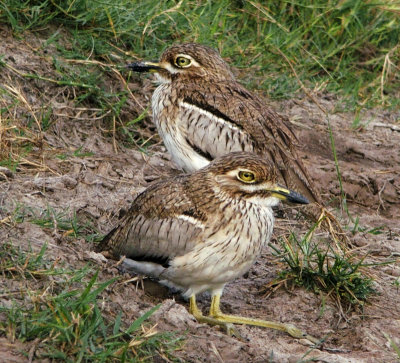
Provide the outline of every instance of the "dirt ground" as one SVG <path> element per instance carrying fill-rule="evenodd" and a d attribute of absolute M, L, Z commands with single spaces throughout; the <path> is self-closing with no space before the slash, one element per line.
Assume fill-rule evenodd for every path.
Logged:
<path fill-rule="evenodd" d="M 400 265 L 394 264 L 371 267 L 377 292 L 365 306 L 364 311 L 341 313 L 333 302 L 327 299 L 322 315 L 321 297 L 303 289 L 279 289 L 266 298 L 260 290 L 277 276 L 278 266 L 270 251 L 266 250 L 246 276 L 227 285 L 221 302 L 224 312 L 291 323 L 326 341 L 319 349 L 310 349 L 306 341 L 294 339 L 281 332 L 254 327 L 238 327 L 242 340 L 228 336 L 217 328 L 197 323 L 187 311 L 188 303 L 157 284 L 145 280 L 144 289 L 134 283 L 115 283 L 102 294 L 104 311 L 114 317 L 121 309 L 131 321 L 159 302 L 161 307 L 151 318 L 159 331 L 173 331 L 185 334 L 187 340 L 182 349 L 175 353 L 184 362 L 293 362 L 310 359 L 323 362 L 395 362 L 398 358 L 388 341 L 387 335 L 400 347 L 400 292 L 395 283 L 400 278 Z M 147 154 L 119 145 L 116 150 L 110 133 L 105 133 L 105 120 L 89 118 L 89 111 L 80 111 L 67 96 L 68 89 L 47 82 L 23 78 L 8 68 L 2 68 L 0 83 L 20 87 L 35 113 L 42 104 L 52 105 L 54 122 L 44 133 L 45 153 L 40 167 L 24 167 L 11 174 L 0 173 L 0 220 L 5 220 L 19 204 L 39 211 L 51 207 L 56 210 L 75 211 L 79 218 L 92 220 L 101 232 L 106 233 L 116 221 L 120 209 L 126 208 L 133 199 L 134 195 L 155 179 L 177 173 L 160 142 L 149 147 Z M 361 111 L 361 128 L 351 129 L 354 114 L 333 111 L 339 100 L 330 95 L 314 94 L 315 99 L 328 111 L 345 191 L 351 215 L 359 218 L 359 225 L 367 231 L 381 227 L 380 234 L 358 232 L 349 236 L 361 255 L 370 252 L 366 262 L 383 262 L 400 257 L 400 135 L 399 128 L 400 112 L 375 109 Z M 325 200 L 330 201 L 332 211 L 345 223 L 347 217 L 339 209 L 340 190 L 330 143 L 327 120 L 313 101 L 305 97 L 271 104 L 277 111 L 289 117 L 303 147 L 304 160 Z M 22 223 L 3 222 L 0 227 L 0 239 L 39 250 L 44 242 L 48 243 L 48 259 L 58 257 L 71 268 L 80 268 L 90 260 L 101 269 L 101 279 L 109 279 L 119 273 L 113 262 L 103 262 L 93 252 L 93 246 L 82 238 L 74 240 L 53 229 L 45 229 L 26 221 Z M 56 77 L 51 61 L 38 47 L 44 41 L 34 35 L 29 43 L 13 38 L 7 28 L 0 28 L 0 54 L 5 54 L 5 61 L 21 72 Z M 136 76 L 129 85 L 142 106 L 147 106 L 153 87 L 150 81 Z M 0 339 L 0 362 L 26 361 L 17 352 L 21 344 L 7 342 L 5 338 Z M 283 219 L 277 221 L 275 232 L 276 236 L 292 228 L 305 232 L 307 227 L 303 222 Z M 139 112 L 137 103 L 132 100 L 124 111 L 128 117 Z M 209 297 L 205 293 L 200 299 L 200 305 L 205 312 L 209 305 Z M 1 277 L 0 284 L 7 292 L 13 283 Z M 71 156 L 63 160 L 53 156 L 62 152 L 70 152 Z M 124 86 L 114 81 L 110 88 L 118 89 Z M 2 294 L 0 304 L 6 304 L 8 297 Z M 79 148 L 84 157 L 71 152 Z"/>

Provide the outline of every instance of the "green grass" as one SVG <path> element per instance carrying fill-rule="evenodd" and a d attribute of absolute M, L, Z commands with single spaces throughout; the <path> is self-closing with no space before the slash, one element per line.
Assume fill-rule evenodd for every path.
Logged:
<path fill-rule="evenodd" d="M 47 205 L 46 209 L 31 208 L 18 204 L 14 211 L 10 214 L 14 222 L 19 223 L 26 221 L 39 226 L 45 229 L 49 229 L 53 232 L 62 233 L 63 237 L 75 238 L 84 238 L 87 242 L 99 241 L 103 236 L 94 226 L 95 222 L 90 220 L 83 221 L 83 217 L 78 216 L 75 211 L 67 210 L 63 209 L 59 210 Z"/>
<path fill-rule="evenodd" d="M 219 49 L 225 57 L 231 58 L 232 64 L 242 69 L 251 68 L 252 72 L 247 72 L 253 79 L 245 77 L 244 82 L 267 91 L 273 98 L 289 98 L 299 91 L 299 85 L 281 52 L 287 56 L 306 86 L 342 94 L 353 108 L 377 104 L 398 105 L 398 97 L 390 97 L 399 91 L 399 45 L 400 23 L 398 19 L 400 4 L 395 1 L 336 0 L 300 1 L 207 1 L 140 1 L 120 0 L 112 2 L 79 0 L 37 1 L 4 0 L 0 9 L 0 19 L 9 24 L 20 37 L 27 29 L 42 32 L 46 29 L 48 40 L 43 47 L 54 44 L 66 60 L 101 60 L 112 66 L 122 65 L 132 58 L 157 58 L 163 49 L 174 42 L 195 41 L 207 44 Z M 81 64 L 77 67 L 55 57 L 54 64 L 62 76 L 57 83 L 87 89 L 80 97 L 80 101 L 89 99 L 102 107 L 112 109 L 112 96 L 105 94 L 101 84 L 105 74 L 111 71 L 106 67 Z M 71 43 L 66 46 L 59 29 L 61 25 L 70 35 Z M 57 28 L 49 28 L 50 23 Z"/>
<path fill-rule="evenodd" d="M 11 306 L 0 306 L 0 336 L 5 335 L 12 341 L 18 339 L 23 342 L 35 341 L 36 358 L 41 359 L 48 358 L 68 362 L 121 362 L 152 361 L 155 356 L 162 356 L 174 359 L 170 353 L 179 347 L 181 339 L 170 333 L 158 333 L 154 328 L 145 324 L 146 319 L 160 307 L 156 306 L 128 325 L 123 324 L 123 315 L 121 311 L 113 318 L 103 316 L 98 300 L 105 289 L 115 282 L 117 278 L 106 281 L 98 281 L 98 272 L 94 273 L 88 266 L 75 270 L 57 268 L 45 258 L 46 244 L 37 254 L 31 251 L 27 253 L 7 243 L 0 246 L 0 274 L 13 280 L 24 279 L 32 279 L 36 282 L 39 277 L 47 282 L 43 288 L 32 289 L 33 283 L 29 288 L 17 295 Z M 44 280 L 52 275 L 58 275 L 58 279 Z M 22 296 L 24 301 L 16 299 Z"/>
<path fill-rule="evenodd" d="M 56 262 L 52 263 L 47 263 L 44 258 L 44 255 L 47 249 L 47 245 L 43 244 L 42 248 L 38 253 L 34 253 L 31 248 L 28 252 L 23 251 L 22 249 L 7 242 L 5 242 L 0 247 L 0 272 L 4 275 L 14 278 L 37 278 L 45 276 L 54 275 L 61 273 L 56 267 Z"/>
<path fill-rule="evenodd" d="M 56 155 L 56 159 L 57 158 L 61 160 L 66 160 L 71 157 L 76 157 L 81 158 L 93 156 L 95 154 L 92 152 L 83 152 L 82 150 L 82 146 L 71 152 L 67 152 L 60 154 Z"/>
<path fill-rule="evenodd" d="M 279 285 L 283 283 L 289 283 L 306 288 L 317 293 L 321 292 L 332 298 L 340 307 L 344 306 L 352 308 L 362 307 L 369 296 L 375 292 L 372 278 L 364 275 L 362 269 L 363 267 L 368 266 L 364 263 L 364 258 L 360 259 L 348 254 L 334 250 L 331 246 L 316 242 L 310 238 L 311 231 L 300 240 L 293 232 L 288 238 L 280 238 L 278 246 L 270 245 L 274 253 L 283 263 L 284 268 L 279 273 L 278 279 L 271 284 L 274 285 Z"/>

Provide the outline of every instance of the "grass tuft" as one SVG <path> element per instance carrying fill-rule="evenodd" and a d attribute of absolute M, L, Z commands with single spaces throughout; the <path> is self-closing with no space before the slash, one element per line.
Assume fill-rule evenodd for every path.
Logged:
<path fill-rule="evenodd" d="M 94 225 L 94 221 L 88 220 L 84 221 L 82 216 L 78 216 L 76 212 L 66 209 L 61 210 L 48 206 L 44 209 L 33 208 L 18 204 L 17 206 L 10 216 L 12 221 L 16 223 L 29 222 L 45 229 L 50 229 L 54 235 L 60 234 L 64 237 L 77 238 L 83 238 L 88 242 L 99 241 L 103 236 L 100 232 Z"/>
<path fill-rule="evenodd" d="M 28 252 L 23 251 L 20 247 L 17 247 L 10 243 L 6 242 L 0 246 L 0 274 L 10 277 L 14 279 L 18 277 L 27 278 L 37 278 L 61 273 L 56 268 L 58 260 L 57 260 L 51 264 L 46 263 L 43 257 L 47 249 L 47 244 L 44 244 L 38 253 L 33 252 L 31 248 Z"/>
<path fill-rule="evenodd" d="M 286 268 L 279 272 L 279 277 L 268 286 L 277 288 L 283 284 L 291 283 L 297 286 L 304 287 L 316 293 L 323 292 L 333 299 L 339 307 L 353 308 L 362 307 L 369 296 L 375 292 L 372 278 L 363 275 L 362 270 L 364 258 L 358 260 L 353 256 L 334 250 L 330 245 L 321 247 L 321 245 L 309 239 L 307 234 L 303 239 L 299 240 L 293 232 L 289 237 L 282 237 L 279 242 L 279 246 L 270 245 L 275 255 L 284 262 Z"/>
<path fill-rule="evenodd" d="M 77 271 L 55 270 L 54 266 L 47 271 L 43 269 L 49 263 L 44 259 L 46 244 L 38 254 L 31 253 L 25 254 L 15 248 L 10 244 L 4 244 L 0 251 L 0 273 L 15 278 L 17 272 L 20 277 L 27 278 L 47 277 L 53 274 L 59 274 L 58 278 L 40 290 L 27 290 L 20 294 L 12 293 L 15 297 L 21 296 L 23 301 L 15 301 L 8 305 L 0 307 L 0 336 L 4 334 L 11 341 L 17 339 L 23 342 L 33 342 L 33 348 L 27 345 L 30 356 L 34 353 L 39 360 L 47 358 L 72 362 L 117 362 L 151 360 L 157 356 L 169 357 L 171 352 L 178 348 L 181 339 L 170 333 L 159 334 L 153 326 L 144 325 L 147 319 L 158 309 L 159 305 L 154 307 L 127 326 L 122 325 L 122 311 L 113 319 L 104 317 L 97 300 L 104 291 L 118 279 L 116 278 L 104 282 L 98 281 L 98 272 L 94 273 L 87 283 L 82 283 L 91 272 L 88 267 Z"/>

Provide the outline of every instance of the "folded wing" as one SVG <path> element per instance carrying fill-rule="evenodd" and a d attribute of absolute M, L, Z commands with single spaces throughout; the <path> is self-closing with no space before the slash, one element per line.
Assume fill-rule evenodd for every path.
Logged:
<path fill-rule="evenodd" d="M 235 82 L 212 83 L 213 91 L 209 91 L 210 86 L 206 81 L 200 81 L 181 85 L 179 92 L 180 112 L 181 128 L 182 132 L 186 132 L 186 141 L 203 157 L 210 159 L 235 151 L 247 151 L 259 153 L 272 160 L 279 170 L 282 180 L 287 186 L 304 194 L 311 201 L 320 201 L 319 195 L 315 188 L 311 179 L 297 152 L 299 145 L 296 137 L 289 125 L 283 118 L 262 103 L 260 99 Z"/>

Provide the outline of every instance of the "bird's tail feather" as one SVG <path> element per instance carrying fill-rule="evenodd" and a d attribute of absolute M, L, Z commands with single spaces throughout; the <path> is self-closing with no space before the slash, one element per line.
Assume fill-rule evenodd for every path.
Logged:
<path fill-rule="evenodd" d="M 125 272 L 134 273 L 141 275 L 145 275 L 154 278 L 160 278 L 160 276 L 165 269 L 166 268 L 157 263 L 145 261 L 138 261 L 127 258 L 126 257 L 122 263 L 122 268 Z"/>
<path fill-rule="evenodd" d="M 296 154 L 293 158 L 281 149 L 278 153 L 270 152 L 269 156 L 271 160 L 277 167 L 278 172 L 287 187 L 304 195 L 311 203 L 316 202 L 322 205 L 320 196 L 318 192 L 314 187 L 313 182 L 306 169 Z"/>
<path fill-rule="evenodd" d="M 351 244 L 346 234 L 343 230 L 340 223 L 337 218 L 326 209 L 322 202 L 320 195 L 314 186 L 314 183 L 303 164 L 300 158 L 296 157 L 295 159 L 289 158 L 285 153 L 281 153 L 280 155 L 285 166 L 280 172 L 283 179 L 287 187 L 301 193 L 313 203 L 302 208 L 302 212 L 315 223 L 322 226 L 323 229 L 327 231 L 340 249 L 344 249 Z"/>
<path fill-rule="evenodd" d="M 111 255 L 116 255 L 113 253 L 117 232 L 119 228 L 118 227 L 118 226 L 112 229 L 100 242 L 96 247 L 95 250 L 97 252 L 106 252 L 108 256 L 106 257 L 111 257 Z M 118 256 L 114 256 L 117 257 L 118 259 Z"/>

